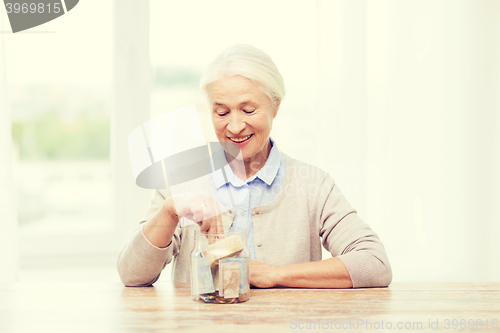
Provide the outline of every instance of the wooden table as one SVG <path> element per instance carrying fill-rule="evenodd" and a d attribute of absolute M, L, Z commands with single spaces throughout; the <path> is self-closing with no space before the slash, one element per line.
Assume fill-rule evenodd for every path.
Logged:
<path fill-rule="evenodd" d="M 471 331 L 470 327 L 476 327 L 475 332 L 500 332 L 500 283 L 394 283 L 388 288 L 344 290 L 290 289 L 252 289 L 250 301 L 240 304 L 207 304 L 191 301 L 189 284 L 171 284 L 142 288 L 128 288 L 116 283 L 87 284 L 77 283 L 51 284 L 16 284 L 0 284 L 0 332 L 83 332 L 87 333 L 106 332 L 254 332 L 261 333 L 274 332 L 319 331 L 358 332 L 372 331 L 385 332 L 389 330 L 400 331 L 453 331 L 453 325 L 466 327 L 465 331 Z M 477 329 L 480 321 L 483 329 Z"/>

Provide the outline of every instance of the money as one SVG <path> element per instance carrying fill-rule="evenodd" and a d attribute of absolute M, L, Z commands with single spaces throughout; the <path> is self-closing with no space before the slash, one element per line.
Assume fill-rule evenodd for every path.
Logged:
<path fill-rule="evenodd" d="M 209 259 L 202 257 L 193 257 L 192 268 L 193 269 L 192 274 L 192 286 L 194 294 L 202 294 L 211 293 L 215 291 L 214 286 L 214 282 L 212 276 Z"/>
<path fill-rule="evenodd" d="M 219 265 L 220 269 L 219 283 L 221 284 L 222 288 L 222 294 L 224 298 L 239 298 L 240 274 L 240 264 L 233 262 L 228 262 L 226 263 L 222 263 Z"/>
<path fill-rule="evenodd" d="M 202 252 L 202 256 L 208 258 L 210 262 L 211 267 L 215 266 L 220 259 L 239 254 L 244 248 L 241 238 L 237 235 L 233 235 L 228 237 L 214 243 L 210 245 Z"/>
<path fill-rule="evenodd" d="M 239 269 L 239 292 L 240 294 L 244 294 L 248 292 L 250 288 L 249 285 L 249 263 L 248 258 L 236 257 L 226 257 L 228 258 L 221 259 L 218 264 L 235 263 L 238 265 Z"/>

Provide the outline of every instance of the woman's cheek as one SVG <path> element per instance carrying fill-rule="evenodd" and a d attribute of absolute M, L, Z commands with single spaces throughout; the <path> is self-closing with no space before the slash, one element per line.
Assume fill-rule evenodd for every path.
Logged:
<path fill-rule="evenodd" d="M 222 133 L 224 129 L 224 125 L 222 121 L 219 119 L 217 119 L 213 121 L 214 129 L 217 134 L 221 134 Z"/>

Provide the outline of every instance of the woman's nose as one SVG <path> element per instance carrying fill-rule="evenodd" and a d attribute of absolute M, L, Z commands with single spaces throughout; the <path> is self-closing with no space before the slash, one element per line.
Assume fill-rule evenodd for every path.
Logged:
<path fill-rule="evenodd" d="M 230 132 L 236 135 L 240 133 L 245 129 L 246 125 L 246 124 L 241 117 L 236 114 L 233 113 L 229 118 L 229 122 L 227 128 Z"/>

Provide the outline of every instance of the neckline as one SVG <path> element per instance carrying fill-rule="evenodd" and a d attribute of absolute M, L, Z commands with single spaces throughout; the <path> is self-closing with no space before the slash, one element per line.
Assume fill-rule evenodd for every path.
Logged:
<path fill-rule="evenodd" d="M 223 177 L 221 169 L 216 170 L 213 174 L 213 181 L 217 190 L 228 183 L 235 187 L 241 187 L 253 181 L 258 178 L 268 186 L 272 184 L 277 176 L 280 168 L 281 154 L 286 155 L 280 151 L 275 142 L 270 136 L 269 139 L 271 146 L 271 150 L 264 166 L 253 175 L 245 180 L 241 179 L 235 175 L 226 159 L 225 154 L 223 149 L 216 152 L 216 156 L 215 158 L 224 160 L 224 164 L 223 168 L 225 171 L 227 178 L 227 183 Z M 266 171 L 272 168 L 272 176 L 266 177 Z M 269 165 L 273 162 L 278 162 L 277 165 Z"/>
<path fill-rule="evenodd" d="M 294 162 L 294 160 L 286 154 L 282 152 L 284 157 L 286 170 L 285 173 L 285 177 L 279 192 L 273 200 L 267 204 L 253 207 L 251 209 L 252 215 L 255 213 L 259 214 L 262 213 L 266 213 L 274 208 L 280 204 L 286 194 L 286 187 L 290 184 L 292 175 L 291 177 L 290 167 Z"/>

